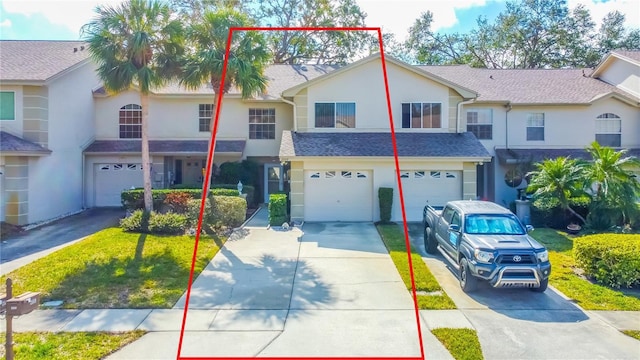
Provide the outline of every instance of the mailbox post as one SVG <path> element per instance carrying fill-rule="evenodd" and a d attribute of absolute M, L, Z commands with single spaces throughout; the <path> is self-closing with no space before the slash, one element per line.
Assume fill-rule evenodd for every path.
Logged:
<path fill-rule="evenodd" d="M 38 307 L 40 300 L 40 292 L 27 292 L 13 298 L 12 280 L 8 277 L 6 280 L 6 295 L 4 298 L 0 298 L 0 312 L 4 312 L 6 320 L 6 341 L 5 346 L 6 356 L 6 360 L 14 360 L 13 346 L 12 321 L 14 316 L 24 315 L 30 313 Z"/>

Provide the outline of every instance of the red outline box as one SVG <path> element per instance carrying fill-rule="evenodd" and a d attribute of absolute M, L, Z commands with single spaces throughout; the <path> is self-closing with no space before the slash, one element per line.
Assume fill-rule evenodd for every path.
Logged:
<path fill-rule="evenodd" d="M 234 31 L 376 31 L 378 36 L 388 112 L 398 188 L 403 221 L 403 227 L 409 265 L 413 299 L 416 318 L 416 322 L 421 356 L 417 357 L 260 357 L 264 359 L 269 359 L 273 360 L 282 359 L 333 360 L 338 359 L 372 359 L 381 360 L 402 359 L 409 360 L 419 359 L 424 360 L 424 350 L 415 284 L 413 267 L 410 249 L 410 245 L 400 170 L 388 81 L 381 28 L 377 27 L 281 27 L 277 28 L 269 27 L 231 27 L 229 31 L 223 66 L 222 77 L 215 112 L 214 124 L 208 152 L 207 169 L 203 183 L 206 190 L 209 184 L 219 120 L 220 111 L 224 93 L 224 81 L 227 69 L 231 39 Z M 180 357 L 181 353 L 187 315 L 199 240 L 202 228 L 202 221 L 206 197 L 205 191 L 202 192 L 200 211 L 189 279 L 177 353 L 177 359 L 208 359 L 212 360 L 219 359 L 255 359 L 246 357 Z"/>

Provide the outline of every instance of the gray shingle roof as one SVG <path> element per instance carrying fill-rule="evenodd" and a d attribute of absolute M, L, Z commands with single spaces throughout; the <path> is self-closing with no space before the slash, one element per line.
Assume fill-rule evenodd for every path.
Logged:
<path fill-rule="evenodd" d="M 319 157 L 342 156 L 362 156 L 383 157 L 394 156 L 392 142 L 390 133 L 383 132 L 367 133 L 342 132 L 324 133 L 294 133 L 290 131 L 284 131 L 280 148 L 280 156 L 285 158 L 292 157 Z M 396 139 L 398 155 L 408 157 L 474 157 L 491 158 L 490 154 L 472 133 L 396 133 Z"/>
<path fill-rule="evenodd" d="M 7 81 L 11 80 L 20 81 L 44 81 L 61 72 L 85 60 L 89 57 L 89 52 L 84 42 L 78 41 L 34 41 L 2 40 L 0 43 L 0 81 Z M 84 46 L 84 50 L 80 49 Z"/>
<path fill-rule="evenodd" d="M 585 149 L 496 149 L 496 155 L 501 162 L 504 163 L 538 162 L 547 159 L 553 159 L 559 157 L 569 157 L 575 159 L 580 159 L 587 160 L 592 158 Z M 628 149 L 627 156 L 631 156 L 640 157 L 640 148 L 631 148 L 633 149 Z"/>
<path fill-rule="evenodd" d="M 209 145 L 209 140 L 150 140 L 149 145 L 150 153 L 208 153 Z M 85 149 L 84 153 L 141 153 L 141 140 L 96 140 Z M 245 147 L 246 141 L 242 140 L 216 140 L 215 153 L 242 153 Z"/>
<path fill-rule="evenodd" d="M 45 148 L 40 145 L 21 138 L 8 133 L 4 131 L 0 131 L 0 151 L 9 155 L 13 152 L 28 153 L 41 153 L 46 154 L 51 153 L 51 150 Z"/>
<path fill-rule="evenodd" d="M 268 80 L 266 92 L 256 98 L 263 99 L 278 99 L 283 91 L 287 89 L 325 74 L 326 74 L 338 68 L 336 66 L 326 65 L 287 65 L 277 64 L 268 66 L 265 70 L 265 75 Z M 159 89 L 154 90 L 154 93 L 161 94 L 209 94 L 213 95 L 213 90 L 210 85 L 204 85 L 195 90 L 188 90 L 176 83 L 171 83 Z M 235 95 L 240 94 L 239 88 L 232 87 L 228 94 Z"/>
<path fill-rule="evenodd" d="M 584 69 L 506 69 L 502 70 L 474 68 L 467 65 L 459 65 L 455 66 L 418 66 L 422 69 L 469 88 L 479 93 L 477 101 L 488 102 L 505 102 L 509 101 L 514 104 L 588 104 L 595 98 L 613 92 L 640 101 L 638 97 L 623 91 L 601 80 L 589 77 L 592 69 Z"/>
<path fill-rule="evenodd" d="M 613 50 L 612 53 L 618 54 L 622 56 L 626 57 L 635 61 L 640 62 L 640 50 Z"/>

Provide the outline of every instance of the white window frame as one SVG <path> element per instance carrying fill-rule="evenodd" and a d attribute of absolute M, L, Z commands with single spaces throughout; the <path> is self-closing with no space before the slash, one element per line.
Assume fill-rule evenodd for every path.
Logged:
<path fill-rule="evenodd" d="M 211 122 L 212 115 L 214 110 L 213 104 L 198 104 L 198 128 L 199 132 L 210 132 Z M 202 116 L 202 112 L 206 113 Z M 208 116 L 205 114 L 209 114 Z M 209 107 L 209 109 L 206 108 Z"/>
<path fill-rule="evenodd" d="M 442 102 L 438 101 L 412 101 L 408 102 L 401 102 L 401 122 L 400 126 L 404 129 L 442 129 L 445 121 L 444 116 L 444 107 Z M 429 104 L 431 110 L 435 104 L 440 105 L 440 112 L 439 127 L 432 127 L 434 126 L 426 127 L 424 126 L 425 122 L 425 116 L 423 112 L 425 104 Z M 420 127 L 413 127 L 413 104 L 420 104 Z M 407 127 L 404 126 L 404 112 L 403 108 L 405 104 L 409 106 L 409 126 Z M 433 112 L 432 110 L 430 116 L 433 117 Z M 433 122 L 433 118 L 431 118 L 431 126 Z"/>
<path fill-rule="evenodd" d="M 493 109 L 479 108 L 473 108 L 466 111 L 467 131 L 474 133 L 477 139 L 482 140 L 492 140 L 493 136 Z M 479 136 L 481 133 L 480 128 L 484 126 L 489 126 L 490 128 L 488 137 L 484 136 Z M 469 116 L 475 112 L 475 122 L 470 122 Z M 471 126 L 477 128 L 477 131 L 473 131 L 468 128 Z"/>
<path fill-rule="evenodd" d="M 142 106 L 138 104 L 133 103 L 129 103 L 121 107 L 118 112 L 119 136 L 120 139 L 140 139 L 142 134 Z M 126 113 L 133 113 L 135 112 L 139 112 L 139 116 L 140 122 L 136 124 L 127 124 L 126 121 L 127 117 Z M 124 134 L 135 134 L 138 132 L 133 130 L 134 126 L 139 128 L 140 137 L 132 136 L 123 136 L 123 127 L 125 127 Z M 121 123 L 122 117 L 122 112 L 125 112 L 125 124 Z M 126 129 L 128 126 L 131 130 Z M 133 119 L 133 116 L 130 117 Z"/>
<path fill-rule="evenodd" d="M 276 137 L 276 108 L 249 108 L 249 139 L 254 140 L 274 140 Z M 272 117 L 273 122 L 251 122 L 258 118 L 263 119 L 268 119 Z M 257 137 L 257 133 L 271 135 L 267 137 Z M 267 114 L 262 113 L 260 114 L 255 113 L 258 109 L 262 112 L 267 112 Z M 268 128 L 269 129 L 265 132 L 264 128 Z M 250 113 L 254 111 L 253 115 Z M 270 113 L 272 110 L 273 114 Z"/>
<path fill-rule="evenodd" d="M 598 135 L 618 135 L 619 142 L 616 145 L 600 144 L 604 146 L 621 147 L 622 139 L 622 121 L 621 117 L 614 113 L 603 113 L 596 117 L 596 126 L 595 138 L 598 142 Z M 610 130 L 610 125 L 617 123 L 617 124 L 613 126 L 614 130 Z"/>
<path fill-rule="evenodd" d="M 356 128 L 357 124 L 357 105 L 355 101 L 315 101 L 313 110 L 314 118 L 314 128 L 321 129 L 351 129 Z M 333 126 L 318 126 L 317 119 L 317 114 L 316 109 L 318 104 L 333 104 Z M 344 104 L 348 105 L 352 104 L 354 112 L 353 113 L 353 127 L 343 126 L 337 126 L 337 120 L 338 104 Z"/>
<path fill-rule="evenodd" d="M 545 113 L 528 113 L 526 121 L 526 141 L 545 141 Z M 542 139 L 533 138 L 533 133 L 529 135 L 529 130 L 542 128 Z M 540 120 L 542 121 L 542 125 L 535 122 Z"/>

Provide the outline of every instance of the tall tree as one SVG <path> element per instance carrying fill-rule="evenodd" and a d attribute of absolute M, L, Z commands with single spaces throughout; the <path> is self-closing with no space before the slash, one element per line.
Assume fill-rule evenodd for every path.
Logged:
<path fill-rule="evenodd" d="M 179 21 L 173 18 L 170 8 L 165 4 L 157 0 L 129 0 L 116 7 L 109 5 L 102 5 L 95 8 L 96 16 L 82 27 L 82 36 L 88 43 L 88 48 L 92 58 L 98 65 L 97 72 L 107 91 L 115 93 L 134 88 L 139 91 L 142 110 L 141 129 L 141 141 L 144 189 L 144 203 L 146 211 L 151 211 L 153 207 L 151 188 L 151 166 L 148 137 L 149 109 L 149 94 L 153 88 L 161 86 L 179 74 L 179 59 L 183 51 L 182 27 Z"/>
<path fill-rule="evenodd" d="M 274 31 L 267 34 L 269 45 L 274 57 L 274 62 L 289 64 L 313 61 L 317 63 L 336 64 L 346 63 L 358 55 L 367 51 L 372 35 L 362 31 Z M 366 13 L 363 12 L 354 0 L 253 0 L 256 8 L 255 16 L 263 26 L 282 27 L 361 27 L 365 26 Z"/>
<path fill-rule="evenodd" d="M 549 159 L 535 165 L 537 169 L 530 173 L 531 179 L 527 190 L 532 192 L 535 197 L 546 199 L 552 201 L 557 201 L 562 209 L 568 211 L 583 222 L 587 221 L 570 206 L 570 198 L 580 196 L 584 194 L 584 168 L 577 160 L 564 157 L 560 157 L 555 159 Z"/>
<path fill-rule="evenodd" d="M 618 12 L 613 12 L 604 17 L 601 29 L 597 31 L 588 9 L 581 4 L 570 10 L 566 0 L 524 0 L 507 2 L 506 7 L 492 23 L 483 17 L 479 17 L 475 28 L 466 33 L 439 33 L 432 30 L 433 14 L 429 12 L 421 14 L 410 29 L 410 36 L 404 46 L 414 54 L 418 62 L 430 64 L 460 64 L 465 63 L 475 67 L 500 68 L 547 68 L 570 67 L 592 67 L 598 64 L 604 54 L 614 48 L 635 49 L 640 48 L 640 29 L 627 29 L 624 25 L 625 20 L 624 15 Z"/>
<path fill-rule="evenodd" d="M 184 59 L 182 77 L 180 81 L 181 85 L 191 89 L 198 89 L 204 84 L 211 84 L 214 93 L 211 126 L 212 131 L 216 105 L 218 100 L 220 87 L 224 79 L 224 87 L 221 94 L 227 93 L 233 85 L 240 89 L 243 99 L 265 90 L 267 81 L 264 75 L 264 69 L 270 58 L 264 37 L 259 31 L 234 31 L 229 46 L 229 56 L 225 75 L 223 79 L 223 69 L 230 27 L 248 27 L 255 24 L 246 15 L 229 8 L 225 8 L 217 11 L 205 11 L 200 21 L 192 23 L 187 30 L 187 37 L 191 46 Z"/>

